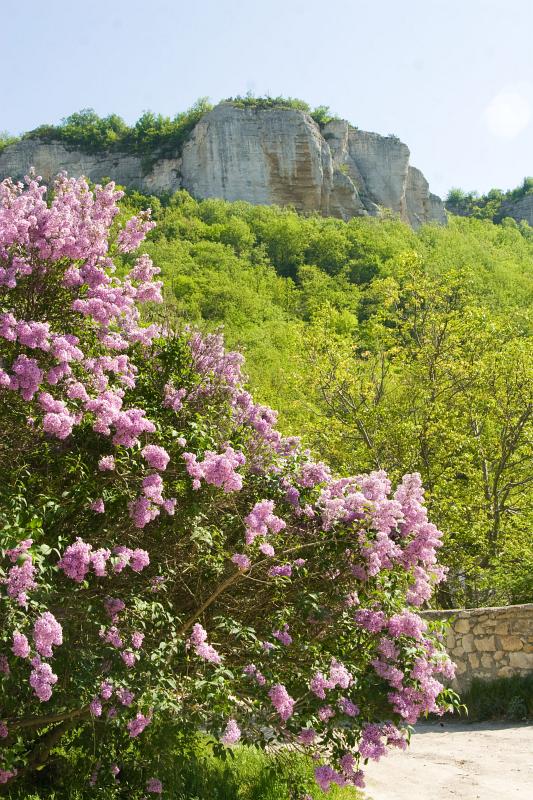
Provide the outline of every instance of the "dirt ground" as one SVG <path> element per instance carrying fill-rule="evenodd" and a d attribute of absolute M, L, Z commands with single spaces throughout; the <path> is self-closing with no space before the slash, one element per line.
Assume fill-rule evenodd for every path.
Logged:
<path fill-rule="evenodd" d="M 485 723 L 471 724 L 454 722 L 418 724 L 409 749 L 404 752 L 396 751 L 378 762 L 369 763 L 366 768 L 366 795 L 373 800 L 506 800 L 510 799 L 533 800 L 533 725 L 498 723 Z"/>

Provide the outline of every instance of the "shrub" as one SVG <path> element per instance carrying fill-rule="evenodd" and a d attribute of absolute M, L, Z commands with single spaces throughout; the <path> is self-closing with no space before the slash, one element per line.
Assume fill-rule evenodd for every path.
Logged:
<path fill-rule="evenodd" d="M 427 519 L 419 476 L 406 475 L 393 494 L 385 472 L 338 479 L 293 438 L 284 438 L 275 430 L 276 413 L 255 403 L 243 384 L 241 355 L 224 351 L 221 336 L 173 330 L 163 312 L 157 324 L 156 305 L 162 300 L 156 269 L 147 255 L 132 255 L 152 225 L 148 211 L 123 223 L 117 219 L 119 193 L 112 184 L 91 191 L 84 180 L 59 178 L 49 204 L 45 187 L 32 180 L 24 187 L 5 180 L 0 186 L 0 465 L 3 599 L 0 640 L 2 780 L 28 787 L 36 770 L 53 785 L 54 762 L 50 754 L 73 736 L 81 754 L 78 775 L 107 786 L 117 765 L 130 797 L 140 796 L 148 782 L 165 780 L 178 742 L 189 743 L 200 729 L 218 740 L 220 753 L 236 743 L 283 744 L 317 756 L 315 774 L 319 787 L 363 785 L 362 761 L 383 756 L 389 747 L 406 747 L 407 726 L 424 713 L 448 711 L 458 700 L 437 678 L 454 674 L 438 634 L 415 613 L 445 573 L 435 562 L 441 534 Z M 122 259 L 127 269 L 122 280 L 114 276 L 114 257 Z M 139 308 L 145 305 L 153 324 L 142 323 Z"/>
<path fill-rule="evenodd" d="M 463 701 L 468 710 L 469 718 L 473 721 L 503 718 L 514 719 L 520 719 L 533 718 L 533 674 L 526 676 L 514 676 L 507 678 L 500 678 L 490 681 L 475 678 L 463 696 Z"/>
<path fill-rule="evenodd" d="M 84 109 L 67 117 L 57 126 L 43 125 L 25 134 L 23 138 L 37 138 L 47 141 L 59 141 L 72 148 L 78 148 L 89 153 L 97 153 L 104 150 L 125 151 L 143 156 L 145 169 L 148 171 L 155 160 L 180 154 L 184 143 L 192 130 L 203 115 L 213 108 L 207 98 L 200 98 L 191 108 L 184 112 L 178 113 L 173 119 L 147 110 L 133 126 L 128 126 L 121 117 L 115 114 L 102 118 L 92 109 Z"/>

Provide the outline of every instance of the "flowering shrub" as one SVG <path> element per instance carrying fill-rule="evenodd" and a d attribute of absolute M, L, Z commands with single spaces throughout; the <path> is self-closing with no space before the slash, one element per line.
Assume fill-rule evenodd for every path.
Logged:
<path fill-rule="evenodd" d="M 276 412 L 255 403 L 243 386 L 242 356 L 224 351 L 221 337 L 142 324 L 140 304 L 161 302 L 161 286 L 149 257 L 130 255 L 153 225 L 147 215 L 118 224 L 118 193 L 112 184 L 90 190 L 85 181 L 59 177 L 51 201 L 37 179 L 0 184 L 0 437 L 1 486 L 0 781 L 14 783 L 47 764 L 51 748 L 73 729 L 95 731 L 86 753 L 87 783 L 126 780 L 132 792 L 164 793 L 164 753 L 148 764 L 149 746 L 122 779 L 122 763 L 135 740 L 148 742 L 161 717 L 179 730 L 206 730 L 224 747 L 238 742 L 285 743 L 314 755 L 318 785 L 363 786 L 363 762 L 383 756 L 389 747 L 406 747 L 407 726 L 424 713 L 443 713 L 457 701 L 441 680 L 454 674 L 438 633 L 415 613 L 444 575 L 435 558 L 441 535 L 427 519 L 419 477 L 408 474 L 394 492 L 384 472 L 340 478 L 275 429 Z M 114 274 L 117 258 L 126 268 L 122 280 Z"/>

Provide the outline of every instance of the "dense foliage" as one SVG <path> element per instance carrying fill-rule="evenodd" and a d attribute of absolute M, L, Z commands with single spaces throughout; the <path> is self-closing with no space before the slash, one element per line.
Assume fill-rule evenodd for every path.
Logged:
<path fill-rule="evenodd" d="M 325 125 L 329 122 L 340 118 L 331 112 L 329 107 L 322 105 L 313 109 L 308 103 L 297 98 L 279 96 L 273 97 L 268 95 L 260 97 L 257 97 L 251 94 L 227 98 L 224 102 L 230 102 L 237 107 L 244 108 L 250 108 L 258 110 L 267 110 L 275 108 L 285 108 L 298 110 L 307 113 L 321 126 Z"/>
<path fill-rule="evenodd" d="M 18 141 L 18 138 L 9 134 L 7 131 L 0 131 L 0 154 L 4 148 Z"/>
<path fill-rule="evenodd" d="M 481 720 L 505 719 L 515 721 L 533 720 L 533 672 L 526 675 L 514 675 L 509 677 L 490 680 L 482 680 L 478 678 L 474 678 L 462 698 L 467 706 L 470 720 L 474 721 Z"/>
<path fill-rule="evenodd" d="M 114 787 L 117 776 L 129 797 L 162 793 L 181 740 L 184 752 L 199 730 L 212 735 L 219 750 L 241 741 L 262 745 L 281 743 L 314 755 L 317 786 L 363 786 L 363 762 L 383 756 L 389 747 L 406 748 L 409 727 L 422 713 L 442 713 L 454 706 L 457 697 L 441 681 L 454 675 L 439 631 L 415 613 L 446 574 L 436 559 L 441 533 L 428 521 L 419 474 L 403 475 L 394 491 L 384 470 L 338 478 L 293 438 L 277 433 L 275 411 L 254 401 L 243 385 L 241 354 L 224 350 L 220 336 L 177 327 L 163 308 L 158 323 L 144 324 L 139 309 L 161 304 L 161 283 L 150 257 L 133 253 L 153 225 L 148 211 L 120 219 L 114 184 L 90 190 L 85 181 L 60 177 L 51 196 L 37 181 L 0 183 L 0 489 L 1 495 L 0 782 L 26 794 L 36 770 L 53 782 L 54 762 L 64 735 L 79 749 L 78 775 L 93 786 Z M 114 259 L 121 259 L 123 278 L 116 277 Z"/>
<path fill-rule="evenodd" d="M 150 203 L 159 222 L 146 247 L 161 269 L 174 316 L 212 331 L 223 323 L 227 342 L 246 353 L 251 383 L 261 399 L 279 409 L 282 428 L 288 433 L 303 433 L 315 450 L 342 472 L 383 467 L 397 480 L 406 472 L 421 472 L 431 514 L 445 534 L 441 557 L 450 568 L 449 580 L 439 593 L 439 602 L 447 607 L 529 601 L 533 598 L 531 530 L 531 307 L 533 279 L 533 231 L 508 219 L 502 226 L 475 219 L 451 218 L 448 227 L 428 226 L 416 233 L 397 220 L 304 218 L 291 211 L 213 200 L 197 202 L 181 191 L 164 203 L 132 194 L 125 201 L 130 211 Z"/>
<path fill-rule="evenodd" d="M 496 188 L 492 189 L 485 195 L 480 195 L 474 191 L 466 192 L 458 188 L 451 189 L 446 198 L 446 207 L 450 212 L 464 216 L 470 216 L 480 219 L 488 219 L 499 223 L 505 216 L 506 206 L 528 195 L 533 194 L 533 177 L 525 177 L 523 182 L 520 186 L 506 192 Z"/>
<path fill-rule="evenodd" d="M 179 113 L 172 118 L 148 111 L 144 113 L 134 125 L 128 126 L 120 116 L 114 114 L 101 118 L 93 109 L 85 109 L 67 117 L 58 125 L 43 125 L 25 134 L 23 138 L 38 138 L 45 141 L 59 141 L 70 147 L 93 153 L 107 150 L 126 151 L 143 157 L 147 168 L 156 159 L 167 157 L 177 157 L 180 153 L 184 143 L 194 127 L 204 114 L 211 110 L 212 106 L 206 98 L 201 98 L 187 111 Z"/>

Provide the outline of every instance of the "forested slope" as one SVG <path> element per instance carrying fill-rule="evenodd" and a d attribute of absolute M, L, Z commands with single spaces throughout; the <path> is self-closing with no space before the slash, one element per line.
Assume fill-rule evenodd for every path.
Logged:
<path fill-rule="evenodd" d="M 449 227 L 425 226 L 418 234 L 397 220 L 304 218 L 291 211 L 213 200 L 198 202 L 182 191 L 165 203 L 133 193 L 125 200 L 128 211 L 151 204 L 157 223 L 147 248 L 163 273 L 172 319 L 213 330 L 223 325 L 228 346 L 244 350 L 251 384 L 259 397 L 279 410 L 281 427 L 287 432 L 303 432 L 311 448 L 342 472 L 385 468 L 394 480 L 406 471 L 421 471 L 433 519 L 446 533 L 444 560 L 450 567 L 450 581 L 439 602 L 448 605 L 531 601 L 533 557 L 531 546 L 531 370 L 530 309 L 533 281 L 533 232 L 528 226 L 451 217 Z"/>

